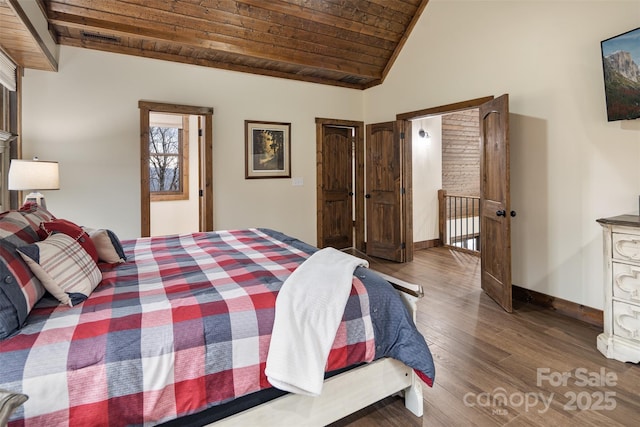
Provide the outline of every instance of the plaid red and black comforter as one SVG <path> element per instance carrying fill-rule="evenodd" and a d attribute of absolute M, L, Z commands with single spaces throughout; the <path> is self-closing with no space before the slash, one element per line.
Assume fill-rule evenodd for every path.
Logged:
<path fill-rule="evenodd" d="M 103 273 L 103 280 L 87 300 L 75 307 L 59 305 L 56 300 L 46 297 L 35 307 L 19 334 L 0 342 L 0 388 L 29 395 L 29 400 L 13 414 L 10 425 L 77 426 L 151 425 L 196 412 L 269 387 L 264 371 L 274 316 L 275 299 L 282 283 L 315 249 L 281 233 L 259 229 L 248 229 L 140 239 L 122 242 L 129 261 Z M 382 330 L 372 322 L 369 291 L 355 274 L 351 294 L 326 369 L 333 370 L 372 360 L 383 351 L 393 356 L 392 346 L 377 337 Z M 427 364 L 415 367 L 430 381 L 433 377 L 432 365 Z"/>

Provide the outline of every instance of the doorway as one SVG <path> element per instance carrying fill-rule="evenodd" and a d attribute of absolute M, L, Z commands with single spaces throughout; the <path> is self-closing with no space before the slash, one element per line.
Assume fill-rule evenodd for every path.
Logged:
<path fill-rule="evenodd" d="M 510 218 L 515 216 L 515 211 L 510 211 L 510 199 L 509 134 L 509 98 L 506 94 L 496 98 L 491 96 L 443 106 L 401 114 L 396 117 L 406 123 L 412 120 L 437 115 L 448 112 L 460 111 L 478 108 L 479 114 L 480 181 L 479 202 L 481 262 L 481 288 L 506 311 L 512 312 L 512 304 Z"/>
<path fill-rule="evenodd" d="M 212 123 L 213 109 L 208 107 L 199 107 L 143 101 L 139 101 L 140 117 L 140 143 L 141 211 L 141 237 L 147 237 L 153 235 L 186 232 L 185 226 L 192 231 L 213 231 L 212 144 Z M 171 224 L 173 218 L 168 203 L 186 203 L 190 207 L 180 206 L 181 210 L 195 211 L 193 222 L 183 225 Z M 191 168 L 192 173 L 186 173 Z"/>
<path fill-rule="evenodd" d="M 365 248 L 364 180 L 364 122 L 335 119 L 317 118 L 316 123 L 317 188 L 317 246 L 321 248 L 329 246 L 341 249 L 352 247 L 364 252 Z"/>
<path fill-rule="evenodd" d="M 191 233 L 199 230 L 200 211 L 198 201 L 199 181 L 199 160 L 198 156 L 200 116 L 168 113 L 149 112 L 150 128 L 149 156 L 150 192 L 150 236 L 156 236 Z"/>
<path fill-rule="evenodd" d="M 413 246 L 411 236 L 411 193 L 404 190 L 406 183 L 410 189 L 410 148 L 405 137 L 404 124 L 399 121 L 367 125 L 366 130 L 369 143 L 365 145 L 364 139 L 365 125 L 361 122 L 332 119 L 316 119 L 317 175 L 317 247 L 353 248 L 362 253 L 400 262 L 412 260 Z"/>
<path fill-rule="evenodd" d="M 366 254 L 402 262 L 410 262 L 413 258 L 412 150 L 414 134 L 410 121 L 421 118 L 477 108 L 479 112 L 480 184 L 479 200 L 480 224 L 481 267 L 482 275 L 481 288 L 508 312 L 512 310 L 510 219 L 516 213 L 510 210 L 509 177 L 509 117 L 508 94 L 495 98 L 491 96 L 397 115 L 395 122 L 380 123 L 367 125 L 367 141 L 365 146 L 366 160 L 361 169 L 366 177 L 367 232 Z M 318 243 L 321 247 L 326 243 L 321 233 L 330 229 L 332 217 L 325 208 L 326 193 L 323 180 L 332 173 L 323 165 L 328 163 L 332 152 L 323 145 L 325 134 L 321 121 L 317 120 L 318 220 Z M 373 242 L 381 249 L 382 255 L 368 251 L 371 237 L 381 237 Z M 375 221 L 379 229 L 377 235 L 372 235 L 370 226 Z M 386 247 L 388 242 L 399 242 L 398 249 Z M 355 192 L 356 201 L 360 198 L 359 192 Z M 392 251 L 395 256 L 387 257 Z M 419 130 L 416 136 L 422 136 Z M 371 200 L 375 196 L 380 200 Z"/>
<path fill-rule="evenodd" d="M 414 246 L 416 250 L 431 248 L 439 245 L 450 246 L 479 256 L 479 230 L 480 153 L 479 108 L 470 109 L 433 115 L 412 120 L 413 136 L 412 158 L 414 187 L 413 194 L 414 236 Z"/>

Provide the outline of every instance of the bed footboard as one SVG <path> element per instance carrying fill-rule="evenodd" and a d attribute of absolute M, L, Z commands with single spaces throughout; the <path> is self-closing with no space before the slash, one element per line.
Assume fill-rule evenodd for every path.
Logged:
<path fill-rule="evenodd" d="M 376 270 L 376 273 L 389 282 L 398 292 L 410 313 L 415 324 L 416 321 L 417 309 L 417 303 L 424 295 L 422 286 L 404 281 Z M 405 407 L 414 414 L 420 418 L 423 414 L 423 402 L 422 383 L 415 373 L 411 371 L 411 385 L 404 390 Z"/>
<path fill-rule="evenodd" d="M 293 394 L 289 394 L 216 422 L 212 426 L 220 427 L 225 426 L 274 425 L 323 426 L 342 418 L 393 394 L 412 388 L 414 374 L 411 368 L 396 360 L 389 358 L 384 358 L 327 379 L 324 385 L 322 395 L 315 397 Z M 419 399 L 420 407 L 423 400 Z"/>

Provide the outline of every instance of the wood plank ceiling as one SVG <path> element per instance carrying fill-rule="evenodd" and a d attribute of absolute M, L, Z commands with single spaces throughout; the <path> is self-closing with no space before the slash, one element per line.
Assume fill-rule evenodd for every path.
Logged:
<path fill-rule="evenodd" d="M 156 0 L 41 0 L 50 26 L 58 44 L 132 55 L 351 88 L 363 89 L 380 84 L 387 74 L 414 25 L 426 6 L 427 0 Z"/>
<path fill-rule="evenodd" d="M 0 0 L 0 46 L 11 58 L 15 62 L 22 67 L 27 68 L 49 71 L 57 71 L 57 61 L 47 49 L 44 45 L 21 8 L 13 2 Z"/>

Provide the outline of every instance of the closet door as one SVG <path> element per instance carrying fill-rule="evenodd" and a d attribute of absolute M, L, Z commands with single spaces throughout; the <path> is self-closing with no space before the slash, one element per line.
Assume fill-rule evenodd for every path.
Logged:
<path fill-rule="evenodd" d="M 366 186 L 365 194 L 366 212 L 366 248 L 367 255 L 399 262 L 405 261 L 403 209 L 402 162 L 402 146 L 400 124 L 396 121 L 367 125 L 367 134 L 365 154 Z"/>
<path fill-rule="evenodd" d="M 319 247 L 329 246 L 339 249 L 353 247 L 353 199 L 354 195 L 353 180 L 353 147 L 354 143 L 351 128 L 329 126 L 322 126 L 322 158 L 323 174 L 319 177 L 322 181 L 318 202 L 322 220 Z"/>

